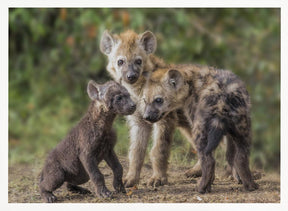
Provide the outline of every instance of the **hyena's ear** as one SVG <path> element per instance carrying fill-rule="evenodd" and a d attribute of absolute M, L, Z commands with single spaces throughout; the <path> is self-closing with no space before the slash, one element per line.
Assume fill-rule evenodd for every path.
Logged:
<path fill-rule="evenodd" d="M 176 90 L 177 91 L 182 87 L 184 83 L 184 79 L 182 75 L 178 70 L 172 69 L 168 71 L 168 79 L 167 81 L 169 85 L 171 88 Z"/>
<path fill-rule="evenodd" d="M 87 92 L 91 100 L 99 100 L 100 98 L 100 86 L 99 88 L 100 84 L 99 86 L 95 81 L 91 80 L 90 80 L 87 87 Z"/>
<path fill-rule="evenodd" d="M 107 55 L 109 55 L 110 54 L 115 43 L 115 40 L 114 40 L 112 35 L 106 30 L 105 30 L 102 35 L 100 43 L 100 48 L 101 52 Z"/>
<path fill-rule="evenodd" d="M 149 31 L 145 31 L 144 33 L 140 35 L 140 45 L 143 47 L 147 54 L 149 54 L 154 53 L 157 47 L 157 41 L 155 35 L 153 33 Z"/>

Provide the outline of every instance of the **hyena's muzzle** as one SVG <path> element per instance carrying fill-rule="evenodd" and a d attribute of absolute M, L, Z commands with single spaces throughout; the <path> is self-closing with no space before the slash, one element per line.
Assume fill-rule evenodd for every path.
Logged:
<path fill-rule="evenodd" d="M 158 121 L 163 117 L 165 113 L 163 113 L 157 108 L 152 104 L 152 105 L 147 105 L 145 109 L 144 115 L 143 116 L 144 120 L 145 120 L 151 123 L 154 123 Z"/>
<path fill-rule="evenodd" d="M 124 100 L 126 101 L 125 104 L 120 106 L 121 107 L 117 109 L 119 109 L 119 113 L 123 115 L 130 115 L 134 113 L 136 109 L 136 103 L 133 102 L 130 97 L 125 97 L 128 98 Z"/>
<path fill-rule="evenodd" d="M 123 79 L 124 81 L 130 84 L 134 84 L 138 79 L 140 75 L 141 69 L 134 64 L 128 64 L 127 68 L 125 71 L 124 69 L 122 73 Z"/>

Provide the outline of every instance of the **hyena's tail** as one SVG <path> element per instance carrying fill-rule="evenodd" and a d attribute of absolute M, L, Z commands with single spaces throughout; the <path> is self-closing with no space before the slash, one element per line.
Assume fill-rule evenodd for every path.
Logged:
<path fill-rule="evenodd" d="M 212 151 L 216 149 L 216 148 L 219 144 L 224 134 L 224 130 L 222 128 L 216 127 L 211 127 L 208 134 L 207 145 L 204 151 L 206 155 L 210 154 Z"/>

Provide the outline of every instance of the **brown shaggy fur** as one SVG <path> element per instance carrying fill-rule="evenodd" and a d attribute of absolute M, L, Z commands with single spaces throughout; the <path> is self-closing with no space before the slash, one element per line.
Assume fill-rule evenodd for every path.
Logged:
<path fill-rule="evenodd" d="M 116 191 L 126 192 L 122 180 L 122 176 L 123 172 L 122 167 L 113 149 L 116 142 L 116 135 L 112 127 L 113 121 L 117 114 L 128 115 L 132 114 L 136 108 L 135 103 L 130 99 L 130 95 L 126 89 L 115 82 L 111 81 L 99 86 L 91 80 L 88 85 L 88 93 L 92 101 L 87 112 L 80 121 L 56 147 L 48 156 L 44 167 L 41 174 L 40 185 L 40 193 L 45 202 L 54 202 L 56 199 L 52 192 L 61 186 L 66 181 L 68 190 L 80 193 L 90 193 L 90 191 L 76 185 L 85 183 L 90 179 L 94 183 L 96 195 L 100 197 L 107 197 L 111 196 L 111 192 L 106 188 L 104 178 L 97 166 L 104 159 L 113 171 L 114 176 L 113 185 Z"/>

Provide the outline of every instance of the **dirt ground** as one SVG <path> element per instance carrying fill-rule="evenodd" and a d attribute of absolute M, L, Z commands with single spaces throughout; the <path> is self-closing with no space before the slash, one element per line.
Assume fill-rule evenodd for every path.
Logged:
<path fill-rule="evenodd" d="M 196 185 L 198 178 L 186 178 L 183 173 L 190 168 L 187 166 L 179 166 L 175 164 L 170 164 L 168 171 L 169 176 L 168 180 L 170 184 L 155 188 L 146 186 L 146 182 L 152 174 L 152 169 L 150 163 L 144 165 L 142 170 L 140 183 L 136 188 L 126 189 L 127 193 L 114 193 L 112 198 L 106 199 L 98 198 L 92 194 L 82 195 L 68 192 L 64 186 L 54 192 L 58 199 L 57 203 L 280 203 L 280 176 L 276 173 L 265 173 L 261 172 L 262 178 L 256 181 L 261 186 L 258 190 L 251 192 L 246 192 L 243 188 L 243 186 L 238 184 L 230 178 L 224 177 L 223 170 L 216 169 L 216 176 L 211 193 L 203 194 L 199 194 L 196 190 Z M 42 201 L 38 189 L 39 174 L 42 167 L 40 164 L 28 165 L 22 165 L 18 164 L 9 167 L 8 203 L 41 203 Z M 100 170 L 104 175 L 107 187 L 112 191 L 112 180 L 113 176 L 111 171 L 104 161 L 100 165 Z M 125 175 L 128 168 L 128 160 L 121 156 L 120 161 L 123 166 Z M 92 190 L 93 186 L 90 181 L 82 186 Z"/>

